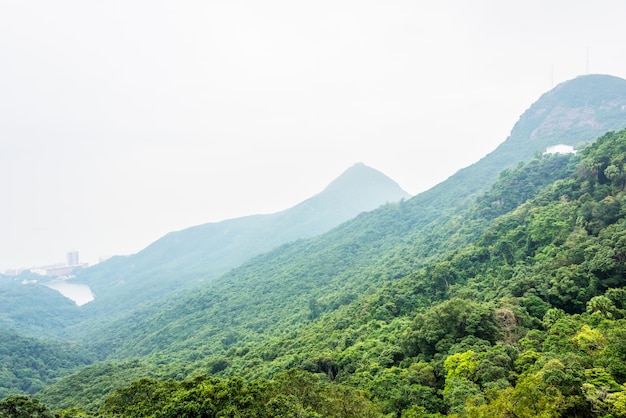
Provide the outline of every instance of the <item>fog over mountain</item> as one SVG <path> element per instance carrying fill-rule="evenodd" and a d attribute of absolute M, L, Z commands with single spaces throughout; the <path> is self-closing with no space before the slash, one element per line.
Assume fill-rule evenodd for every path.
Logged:
<path fill-rule="evenodd" d="M 281 0 L 225 2 L 169 1 L 96 2 L 35 0 L 27 2 L 9 1 L 0 3 L 0 231 L 0 270 L 63 261 L 67 251 L 78 249 L 83 260 L 94 264 L 100 256 L 134 254 L 170 231 L 247 215 L 274 213 L 311 197 L 357 160 L 382 171 L 413 195 L 431 187 L 492 151 L 506 138 L 518 116 L 542 93 L 564 81 L 586 74 L 611 74 L 626 78 L 626 48 L 621 30 L 626 4 L 619 0 L 602 1 L 601 6 L 581 1 L 529 1 L 511 4 L 489 0 L 477 2 L 352 1 L 286 2 Z"/>

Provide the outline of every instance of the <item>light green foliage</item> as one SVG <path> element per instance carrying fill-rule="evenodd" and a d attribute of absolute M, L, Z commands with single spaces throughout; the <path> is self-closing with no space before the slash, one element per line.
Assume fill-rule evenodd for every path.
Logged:
<path fill-rule="evenodd" d="M 470 350 L 465 352 L 453 354 L 447 357 L 444 362 L 444 367 L 446 371 L 446 380 L 459 377 L 469 380 L 474 380 L 474 374 L 478 365 L 478 356 L 474 351 Z"/>
<path fill-rule="evenodd" d="M 552 388 L 543 381 L 541 373 L 525 376 L 519 380 L 514 388 L 509 388 L 497 393 L 497 397 L 488 404 L 474 405 L 470 403 L 466 408 L 467 416 L 484 417 L 501 417 L 512 416 L 522 418 L 531 418 L 535 417 L 548 418 L 555 418 L 561 416 L 560 411 L 565 403 L 563 395 L 556 389 Z"/>
<path fill-rule="evenodd" d="M 598 296 L 595 296 L 587 302 L 587 312 L 592 314 L 599 315 L 610 320 L 618 315 L 618 311 L 614 304 L 612 300 L 606 296 L 602 295 Z"/>
<path fill-rule="evenodd" d="M 600 350 L 604 349 L 606 343 L 606 339 L 599 330 L 593 329 L 588 325 L 584 324 L 581 328 L 579 332 L 574 335 L 573 339 L 579 349 L 587 354 L 591 355 Z"/>

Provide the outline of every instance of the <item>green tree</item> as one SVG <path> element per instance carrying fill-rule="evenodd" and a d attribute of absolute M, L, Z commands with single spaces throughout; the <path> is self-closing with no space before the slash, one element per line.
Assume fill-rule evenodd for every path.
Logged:
<path fill-rule="evenodd" d="M 404 346 L 410 355 L 422 354 L 428 357 L 432 356 L 437 352 L 446 352 L 455 343 L 468 336 L 473 336 L 494 343 L 500 332 L 498 325 L 494 317 L 494 307 L 488 304 L 482 304 L 458 298 L 454 298 L 434 306 L 425 313 L 416 315 L 411 328 L 405 336 Z"/>
<path fill-rule="evenodd" d="M 0 418 L 54 418 L 57 416 L 36 399 L 31 398 L 25 395 L 11 395 L 1 401 L 0 402 Z"/>
<path fill-rule="evenodd" d="M 587 304 L 586 311 L 592 314 L 599 315 L 605 318 L 610 319 L 614 318 L 618 313 L 618 311 L 614 304 L 612 300 L 602 294 L 601 296 L 595 296 L 588 301 Z"/>

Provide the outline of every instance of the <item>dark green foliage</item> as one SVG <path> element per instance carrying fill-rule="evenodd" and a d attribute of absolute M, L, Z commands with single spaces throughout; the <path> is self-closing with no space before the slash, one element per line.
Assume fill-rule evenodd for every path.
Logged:
<path fill-rule="evenodd" d="M 69 327 L 81 320 L 83 316 L 79 307 L 73 302 L 54 290 L 35 282 L 35 280 L 40 280 L 41 276 L 31 274 L 30 276 L 10 277 L 0 276 L 0 327 L 20 330 L 20 333 L 37 337 L 67 337 Z"/>
<path fill-rule="evenodd" d="M 294 370 L 278 375 L 272 380 L 259 380 L 248 383 L 240 378 L 224 379 L 201 377 L 181 382 L 171 380 L 161 381 L 150 379 L 142 379 L 126 387 L 118 389 L 108 397 L 100 411 L 102 416 L 147 417 L 215 417 L 224 416 L 251 417 L 356 417 L 382 417 L 380 409 L 361 392 L 346 386 L 331 384 L 315 375 Z"/>
<path fill-rule="evenodd" d="M 531 160 L 527 163 L 519 163 L 515 169 L 507 169 L 500 173 L 498 180 L 490 189 L 477 199 L 477 208 L 482 218 L 493 219 L 513 210 L 523 203 L 535 196 L 538 190 L 552 183 L 557 179 L 565 177 L 573 172 L 576 167 L 570 155 L 554 154 Z"/>
<path fill-rule="evenodd" d="M 141 378 L 167 378 L 172 377 L 159 372 L 155 365 L 135 360 L 119 363 L 96 364 L 82 369 L 74 374 L 61 379 L 55 384 L 48 387 L 36 394 L 36 397 L 45 403 L 60 409 L 77 408 L 83 411 L 96 412 L 104 400 L 115 388 L 125 386 Z"/>
<path fill-rule="evenodd" d="M 0 328 L 0 398 L 10 393 L 20 393 L 33 394 L 54 382 L 57 378 L 92 362 L 92 356 L 75 344 L 60 342 L 45 341 L 23 336 L 13 331 Z"/>
<path fill-rule="evenodd" d="M 457 298 L 453 298 L 431 308 L 425 313 L 416 315 L 411 330 L 408 334 L 405 342 L 407 353 L 412 356 L 422 354 L 429 359 L 436 353 L 447 353 L 455 343 L 462 340 L 466 337 L 472 336 L 492 344 L 496 341 L 499 331 L 494 315 L 495 307 Z"/>
<path fill-rule="evenodd" d="M 55 414 L 37 400 L 24 395 L 12 395 L 0 401 L 0 418 L 55 418 L 59 415 Z"/>

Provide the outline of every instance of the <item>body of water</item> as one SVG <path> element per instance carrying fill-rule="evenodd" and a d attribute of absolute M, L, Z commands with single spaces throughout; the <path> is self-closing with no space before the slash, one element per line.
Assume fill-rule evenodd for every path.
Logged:
<path fill-rule="evenodd" d="M 55 280 L 46 284 L 46 286 L 57 291 L 74 302 L 79 306 L 83 305 L 95 299 L 88 285 L 75 283 L 69 283 L 65 280 L 58 279 L 60 280 Z"/>

